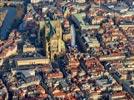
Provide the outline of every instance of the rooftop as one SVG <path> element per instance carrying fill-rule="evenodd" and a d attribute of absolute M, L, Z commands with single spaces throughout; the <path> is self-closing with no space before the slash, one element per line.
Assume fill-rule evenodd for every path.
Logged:
<path fill-rule="evenodd" d="M 75 20 L 79 21 L 77 22 L 78 26 L 80 26 L 83 31 L 85 28 L 85 30 L 90 29 L 97 29 L 101 26 L 99 25 L 89 25 L 86 21 L 85 23 L 84 19 L 86 16 L 87 15 L 83 12 L 81 13 L 74 14 L 74 16 L 76 19 Z"/>

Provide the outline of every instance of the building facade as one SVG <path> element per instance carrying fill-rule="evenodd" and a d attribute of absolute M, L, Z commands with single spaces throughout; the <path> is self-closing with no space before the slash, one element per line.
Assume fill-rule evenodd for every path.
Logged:
<path fill-rule="evenodd" d="M 64 43 L 62 39 L 62 31 L 61 24 L 59 20 L 54 20 L 56 21 L 47 21 L 45 25 L 45 48 L 46 56 L 51 59 L 54 59 L 54 56 L 57 55 L 58 55 L 64 52 L 65 51 L 65 47 Z"/>

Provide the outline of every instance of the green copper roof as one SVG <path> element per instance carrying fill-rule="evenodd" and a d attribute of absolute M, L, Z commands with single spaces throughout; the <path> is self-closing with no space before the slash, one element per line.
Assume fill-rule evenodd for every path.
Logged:
<path fill-rule="evenodd" d="M 79 22 L 83 25 L 85 24 L 83 20 L 83 18 L 84 18 L 86 14 L 84 13 L 76 13 L 78 14 L 74 14 L 74 15 Z"/>
<path fill-rule="evenodd" d="M 100 25 L 90 25 L 85 23 L 83 19 L 86 15 L 83 11 L 82 13 L 80 13 L 74 14 L 74 16 L 80 23 L 81 30 L 82 29 L 89 29 L 96 28 L 96 29 L 100 27 Z"/>

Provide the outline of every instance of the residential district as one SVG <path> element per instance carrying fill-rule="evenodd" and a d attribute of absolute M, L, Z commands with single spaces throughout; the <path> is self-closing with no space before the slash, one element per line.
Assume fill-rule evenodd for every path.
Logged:
<path fill-rule="evenodd" d="M 134 100 L 134 0 L 0 0 L 0 100 Z"/>

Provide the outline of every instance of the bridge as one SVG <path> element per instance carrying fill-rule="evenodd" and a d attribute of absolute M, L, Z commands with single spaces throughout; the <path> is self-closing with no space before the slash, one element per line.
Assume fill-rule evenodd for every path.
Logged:
<path fill-rule="evenodd" d="M 0 4 L 8 4 L 6 5 L 15 4 L 15 5 L 18 4 L 23 4 L 25 2 L 23 1 L 10 1 L 4 0 L 0 0 Z"/>

